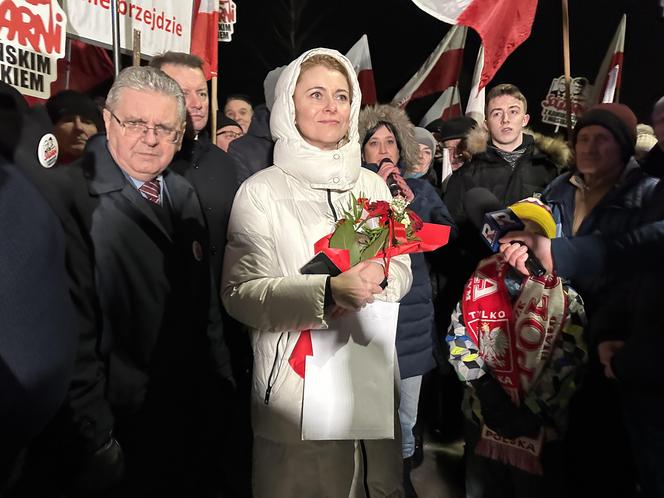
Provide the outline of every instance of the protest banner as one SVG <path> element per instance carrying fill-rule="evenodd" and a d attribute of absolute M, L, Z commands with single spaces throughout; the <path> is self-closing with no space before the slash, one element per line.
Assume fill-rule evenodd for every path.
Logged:
<path fill-rule="evenodd" d="M 565 75 L 553 79 L 548 94 L 541 103 L 542 109 L 542 122 L 556 126 L 567 127 L 567 118 L 565 96 Z M 571 79 L 570 87 L 571 91 L 572 113 L 572 126 L 574 126 L 577 118 L 585 112 L 589 106 L 592 90 L 592 85 L 590 85 L 588 79 L 584 77 L 577 77 Z"/>
<path fill-rule="evenodd" d="M 64 12 L 56 0 L 5 0 L 0 3 L 0 80 L 16 88 L 24 95 L 41 98 L 49 98 L 51 84 L 57 77 L 57 60 L 63 57 L 65 52 L 65 37 L 67 18 Z"/>
<path fill-rule="evenodd" d="M 234 32 L 234 25 L 237 20 L 236 5 L 233 0 L 219 0 L 219 15 L 218 38 L 218 42 L 229 42 L 232 40 L 232 36 Z"/>
<path fill-rule="evenodd" d="M 141 35 L 141 54 L 150 57 L 170 50 L 189 53 L 190 49 L 193 5 L 193 0 L 182 0 L 168 2 L 156 0 L 117 0 L 117 7 L 120 20 L 120 48 L 132 53 L 133 30 L 138 30 Z M 67 34 L 93 44 L 110 47 L 112 43 L 111 0 L 63 0 L 63 7 L 68 17 Z"/>

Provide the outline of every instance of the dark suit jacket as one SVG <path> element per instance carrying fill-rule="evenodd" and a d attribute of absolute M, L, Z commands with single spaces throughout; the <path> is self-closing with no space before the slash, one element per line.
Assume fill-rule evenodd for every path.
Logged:
<path fill-rule="evenodd" d="M 238 187 L 236 183 L 236 163 L 228 154 L 212 143 L 206 134 L 200 133 L 198 140 L 185 138 L 182 148 L 176 155 L 170 168 L 182 175 L 191 183 L 198 195 L 209 232 L 210 254 L 210 259 L 216 286 L 220 283 L 221 272 L 226 241 L 227 226 L 234 197 Z"/>

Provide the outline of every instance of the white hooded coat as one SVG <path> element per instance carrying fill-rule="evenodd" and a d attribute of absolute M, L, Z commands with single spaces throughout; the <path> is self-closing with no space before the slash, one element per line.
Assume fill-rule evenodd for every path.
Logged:
<path fill-rule="evenodd" d="M 275 441 L 299 442 L 304 381 L 292 369 L 288 360 L 302 330 L 328 328 L 324 313 L 325 275 L 301 275 L 299 269 L 314 256 L 314 243 L 334 230 L 335 218 L 348 209 L 352 194 L 375 200 L 391 200 L 390 192 L 385 183 L 374 173 L 362 168 L 357 126 L 361 99 L 361 92 L 352 66 L 347 59 L 334 50 L 314 49 L 305 53 L 285 68 L 278 81 L 270 125 L 275 143 L 273 166 L 259 172 L 243 183 L 235 198 L 230 218 L 221 289 L 222 300 L 229 314 L 250 327 L 254 359 L 252 395 L 252 422 L 255 435 Z M 327 54 L 339 60 L 346 68 L 352 83 L 352 98 L 348 142 L 334 150 L 321 150 L 305 141 L 296 128 L 293 96 L 302 61 L 316 54 Z M 396 302 L 409 291 L 411 280 L 409 256 L 400 256 L 392 259 L 387 289 L 376 298 Z M 268 404 L 265 401 L 268 384 L 272 386 Z"/>

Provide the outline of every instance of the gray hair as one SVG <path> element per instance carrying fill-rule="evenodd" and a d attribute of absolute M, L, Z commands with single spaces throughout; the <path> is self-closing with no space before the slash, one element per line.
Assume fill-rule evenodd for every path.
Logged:
<path fill-rule="evenodd" d="M 142 66 L 134 66 L 123 69 L 115 80 L 108 94 L 106 101 L 106 106 L 113 110 L 116 106 L 121 98 L 122 90 L 127 88 L 139 91 L 151 91 L 175 98 L 177 106 L 177 117 L 180 123 L 184 123 L 186 119 L 186 106 L 184 94 L 177 82 L 160 70 L 152 67 Z"/>

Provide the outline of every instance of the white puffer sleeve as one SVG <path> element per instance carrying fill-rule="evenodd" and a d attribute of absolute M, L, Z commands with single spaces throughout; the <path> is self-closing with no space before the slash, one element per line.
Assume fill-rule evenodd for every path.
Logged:
<path fill-rule="evenodd" d="M 228 313 L 237 320 L 255 329 L 276 332 L 326 327 L 323 316 L 326 275 L 284 275 L 278 263 L 278 250 L 284 251 L 288 248 L 276 248 L 269 213 L 271 197 L 269 189 L 263 184 L 254 182 L 245 182 L 240 188 L 235 198 L 230 218 L 221 287 L 221 298 Z"/>

